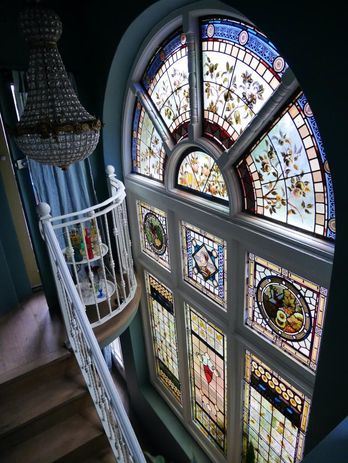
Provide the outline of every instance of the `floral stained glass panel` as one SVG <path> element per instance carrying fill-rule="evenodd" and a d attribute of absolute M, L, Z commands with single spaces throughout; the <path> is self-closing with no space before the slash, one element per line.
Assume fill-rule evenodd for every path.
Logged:
<path fill-rule="evenodd" d="M 186 190 L 193 192 L 209 199 L 227 202 L 228 198 L 226 186 L 220 170 L 213 158 L 209 155 L 200 151 L 194 151 L 185 156 L 180 165 L 177 180 L 179 186 Z"/>
<path fill-rule="evenodd" d="M 190 104 L 188 74 L 188 65 L 186 36 L 181 31 L 177 31 L 165 42 L 160 47 L 150 61 L 143 76 L 142 83 L 161 115 L 170 132 L 174 135 L 176 141 L 187 135 L 188 122 L 190 118 Z"/>
<path fill-rule="evenodd" d="M 132 171 L 134 172 L 163 182 L 163 170 L 165 157 L 165 153 L 162 141 L 147 113 L 139 101 L 137 101 L 135 107 L 133 122 L 132 145 Z"/>
<path fill-rule="evenodd" d="M 166 269 L 170 270 L 170 264 L 168 248 L 167 219 L 166 213 L 141 201 L 137 201 L 139 231 L 142 251 Z"/>
<path fill-rule="evenodd" d="M 229 148 L 240 135 L 280 84 L 282 75 L 286 69 L 287 65 L 274 46 L 264 35 L 254 28 L 240 22 L 225 18 L 203 19 L 201 26 L 204 105 L 204 135 L 213 139 L 224 148 Z"/>
<path fill-rule="evenodd" d="M 182 230 L 183 264 L 184 278 L 188 283 L 219 304 L 224 307 L 226 306 L 226 242 L 223 240 L 188 223 L 182 222 Z"/>
<path fill-rule="evenodd" d="M 302 230 L 332 239 L 335 239 L 335 209 L 331 174 L 315 120 L 305 96 L 301 94 L 287 109 L 245 158 L 238 163 L 237 168 L 241 181 L 244 194 L 244 206 L 246 211 L 293 226 Z"/>
<path fill-rule="evenodd" d="M 225 452 L 226 450 L 226 431 L 227 427 L 226 418 L 226 339 L 224 334 L 220 330 L 186 303 L 187 329 L 189 354 L 193 421 L 199 429 L 216 447 Z"/>
<path fill-rule="evenodd" d="M 156 278 L 145 271 L 146 290 L 148 299 L 148 304 L 152 333 L 156 372 L 157 376 L 166 389 L 181 403 L 181 387 L 179 379 L 177 335 L 175 316 L 173 295 L 171 291 Z"/>
<path fill-rule="evenodd" d="M 326 289 L 287 270 L 255 255 L 249 254 L 247 266 L 247 317 L 246 322 L 251 328 L 276 345 L 293 358 L 314 370 L 316 370 L 326 305 L 327 293 Z"/>
<path fill-rule="evenodd" d="M 296 463 L 301 461 L 304 447 L 304 441 L 310 406 L 310 402 L 308 398 L 268 366 L 262 362 L 254 355 L 247 351 L 246 354 L 243 423 L 243 462 L 246 463 L 246 454 L 254 454 L 254 461 L 260 463 Z"/>

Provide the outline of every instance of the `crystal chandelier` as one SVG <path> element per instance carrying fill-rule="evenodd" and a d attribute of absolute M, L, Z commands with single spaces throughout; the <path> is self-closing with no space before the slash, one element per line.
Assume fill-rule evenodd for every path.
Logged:
<path fill-rule="evenodd" d="M 72 163 L 85 159 L 93 152 L 97 145 L 101 126 L 101 122 L 86 111 L 79 101 L 75 92 L 72 87 L 57 47 L 57 42 L 62 34 L 62 24 L 60 19 L 54 11 L 38 7 L 25 9 L 20 15 L 20 25 L 30 49 L 29 67 L 27 72 L 28 88 L 27 100 L 23 114 L 15 129 L 15 139 L 19 147 L 27 157 L 39 162 L 60 167 L 65 170 Z"/>

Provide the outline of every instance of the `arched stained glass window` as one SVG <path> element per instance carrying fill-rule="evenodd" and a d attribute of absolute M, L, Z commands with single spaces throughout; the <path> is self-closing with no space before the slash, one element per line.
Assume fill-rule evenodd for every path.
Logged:
<path fill-rule="evenodd" d="M 282 75 L 287 66 L 284 60 L 279 54 L 271 42 L 262 34 L 254 28 L 242 23 L 225 18 L 206 19 L 201 22 L 203 79 L 204 97 L 204 135 L 210 137 L 227 148 L 231 146 L 245 129 L 280 84 Z"/>
<path fill-rule="evenodd" d="M 232 10 L 223 15 L 220 8 L 202 17 L 187 10 L 150 38 L 152 54 L 146 48 L 146 60 L 141 59 L 145 45 L 130 81 L 124 137 L 128 142 L 124 165 L 135 263 L 148 292 L 142 308 L 152 384 L 212 461 L 231 463 L 254 461 L 261 463 L 299 463 L 302 458 L 324 323 L 335 237 L 335 213 L 332 181 L 320 134 L 308 102 L 290 68 L 271 41 L 242 15 Z M 128 128 L 131 120 L 133 129 L 131 138 Z M 132 155 L 132 169 L 127 168 Z"/>
<path fill-rule="evenodd" d="M 133 121 L 132 162 L 132 168 L 134 172 L 163 182 L 163 167 L 165 158 L 165 154 L 161 137 L 160 137 L 146 111 L 139 101 L 136 102 Z"/>
<path fill-rule="evenodd" d="M 224 203 L 228 202 L 228 196 L 225 182 L 218 166 L 211 156 L 201 151 L 194 151 L 185 156 L 181 162 L 178 173 L 177 180 L 178 186 L 184 189 L 200 195 L 209 199 L 217 199 Z"/>
<path fill-rule="evenodd" d="M 324 237 L 335 238 L 335 213 L 332 183 L 329 167 L 316 123 L 309 105 L 304 95 L 300 94 L 251 150 L 249 154 L 236 166 L 242 183 L 244 194 L 244 206 L 246 211 L 261 215 L 267 218 L 279 221 Z"/>
<path fill-rule="evenodd" d="M 147 67 L 142 80 L 142 84 L 161 115 L 170 132 L 178 139 L 180 139 L 187 134 L 188 122 L 190 118 L 190 106 L 188 76 L 188 67 L 186 37 L 181 31 L 177 31 L 167 40 L 161 45 L 151 60 Z"/>

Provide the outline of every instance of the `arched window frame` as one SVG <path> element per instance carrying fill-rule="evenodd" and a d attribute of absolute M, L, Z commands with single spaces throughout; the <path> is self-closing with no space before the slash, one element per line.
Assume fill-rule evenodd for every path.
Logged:
<path fill-rule="evenodd" d="M 247 147 L 262 134 L 269 120 L 279 114 L 296 90 L 300 87 L 290 69 L 286 73 L 279 88 L 264 106 L 245 132 L 230 149 L 221 153 L 212 142 L 200 135 L 202 104 L 199 87 L 193 84 L 200 81 L 201 73 L 199 61 L 200 45 L 198 30 L 198 17 L 224 15 L 250 23 L 243 15 L 227 7 L 223 11 L 218 9 L 186 10 L 180 15 L 176 13 L 165 19 L 151 35 L 140 51 L 132 72 L 125 104 L 123 142 L 125 184 L 127 188 L 134 256 L 138 272 L 143 278 L 144 270 L 153 274 L 173 291 L 175 300 L 179 351 L 179 365 L 182 387 L 183 403 L 181 407 L 161 385 L 155 375 L 152 350 L 151 336 L 145 336 L 152 383 L 213 460 L 223 462 L 227 459 L 205 440 L 192 422 L 191 415 L 188 363 L 184 302 L 188 303 L 224 332 L 228 341 L 227 353 L 228 369 L 228 404 L 227 461 L 239 461 L 241 449 L 244 358 L 246 349 L 256 354 L 308 397 L 312 397 L 315 378 L 314 373 L 291 359 L 259 336 L 245 325 L 245 267 L 247 254 L 251 252 L 288 269 L 324 287 L 329 289 L 334 248 L 333 244 L 282 225 L 276 225 L 261 218 L 243 213 L 238 178 L 232 167 Z M 188 140 L 174 146 L 167 129 L 157 122 L 153 105 L 142 91 L 138 83 L 146 66 L 154 51 L 168 35 L 182 25 L 186 34 L 188 44 L 193 43 L 195 52 L 189 49 L 191 114 L 191 121 Z M 226 241 L 228 250 L 227 271 L 228 279 L 227 290 L 228 310 L 224 311 L 182 279 L 180 221 L 185 221 L 219 237 Z M 213 203 L 175 188 L 177 164 L 185 150 L 194 147 L 207 151 L 216 161 L 226 181 L 230 200 L 229 207 Z M 163 140 L 167 158 L 164 180 L 162 184 L 132 173 L 130 138 L 133 109 L 136 95 L 141 99 Z M 159 266 L 154 267 L 153 261 L 141 252 L 135 203 L 139 199 L 167 213 L 171 272 Z M 146 293 L 142 300 L 142 312 L 145 333 L 151 333 L 147 312 Z"/>

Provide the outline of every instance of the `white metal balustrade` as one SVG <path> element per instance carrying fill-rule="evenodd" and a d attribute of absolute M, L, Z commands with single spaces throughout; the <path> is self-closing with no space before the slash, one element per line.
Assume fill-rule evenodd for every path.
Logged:
<path fill-rule="evenodd" d="M 74 352 L 117 462 L 145 463 L 145 459 L 99 347 L 87 314 L 89 304 L 95 311 L 89 314 L 89 318 L 98 317 L 92 324 L 98 325 L 121 311 L 133 297 L 136 289 L 136 280 L 133 268 L 125 202 L 125 192 L 123 184 L 115 179 L 114 170 L 110 165 L 107 169 L 109 183 L 110 199 L 96 206 L 76 213 L 54 218 L 50 217 L 50 207 L 42 202 L 38 207 L 42 234 L 47 246 L 69 341 Z M 92 227 L 94 236 L 92 241 L 91 231 Z M 98 270 L 93 269 L 98 264 Z"/>
<path fill-rule="evenodd" d="M 107 166 L 107 174 L 110 198 L 102 203 L 84 210 L 56 217 L 46 217 L 45 221 L 50 222 L 56 234 L 67 264 L 79 295 L 86 308 L 86 313 L 93 327 L 101 324 L 122 311 L 133 298 L 136 290 L 136 283 L 131 252 L 131 244 L 129 236 L 127 215 L 125 203 L 125 189 L 123 184 L 115 178 L 113 166 Z M 42 206 L 46 210 L 48 206 Z"/>

